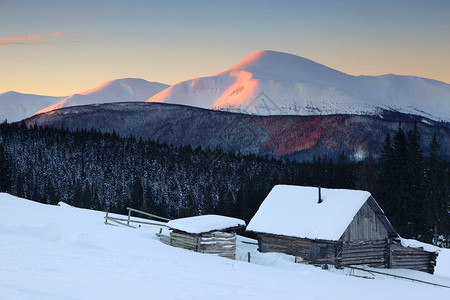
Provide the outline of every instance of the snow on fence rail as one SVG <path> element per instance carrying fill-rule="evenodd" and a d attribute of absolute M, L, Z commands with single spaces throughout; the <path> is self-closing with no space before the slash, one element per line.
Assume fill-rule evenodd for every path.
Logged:
<path fill-rule="evenodd" d="M 167 225 L 163 222 L 159 221 L 151 222 L 135 220 L 131 220 L 132 212 L 138 213 L 155 219 L 159 219 L 167 222 L 171 220 L 170 219 L 159 216 L 145 212 L 135 209 L 127 207 L 128 213 L 128 217 L 127 219 L 108 216 L 108 212 L 106 212 L 105 220 L 105 224 L 108 225 L 114 225 L 116 224 L 108 223 L 108 221 L 124 226 L 132 228 L 137 228 L 134 226 L 129 224 L 132 223 L 159 226 L 163 227 L 167 227 Z"/>

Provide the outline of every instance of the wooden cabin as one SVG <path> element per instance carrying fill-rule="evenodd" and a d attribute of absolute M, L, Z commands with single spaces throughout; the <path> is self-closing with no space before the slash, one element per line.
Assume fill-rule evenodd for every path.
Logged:
<path fill-rule="evenodd" d="M 240 228 L 245 227 L 245 221 L 238 219 L 229 217 L 214 215 L 205 215 L 178 219 L 167 222 L 167 225 L 171 231 L 169 244 L 174 247 L 178 247 L 202 253 L 213 254 L 235 260 L 236 253 L 236 236 L 235 231 Z"/>
<path fill-rule="evenodd" d="M 404 268 L 418 270 L 433 273 L 437 254 L 437 248 L 430 245 L 431 249 L 422 243 L 404 243 L 408 240 L 401 239 L 386 217 L 383 211 L 370 193 L 365 191 L 282 185 L 277 185 L 272 190 L 261 205 L 259 209 L 248 225 L 247 230 L 256 232 L 258 241 L 258 251 L 263 252 L 280 252 L 300 257 L 305 261 L 318 264 L 327 263 L 343 266 L 356 265 L 366 265 L 374 267 L 393 268 Z"/>

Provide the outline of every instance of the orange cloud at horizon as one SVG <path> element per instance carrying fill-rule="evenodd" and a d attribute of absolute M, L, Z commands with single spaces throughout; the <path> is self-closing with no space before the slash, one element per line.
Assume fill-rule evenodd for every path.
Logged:
<path fill-rule="evenodd" d="M 30 34 L 28 35 L 12 36 L 8 36 L 0 37 L 0 45 L 15 44 L 19 43 L 22 41 L 34 40 L 39 39 L 43 39 L 45 36 L 41 34 L 36 34 L 32 35 Z"/>
<path fill-rule="evenodd" d="M 39 41 L 50 38 L 68 38 L 72 36 L 59 32 L 52 32 L 54 33 L 44 34 L 32 34 L 24 35 L 8 36 L 0 37 L 0 46 L 8 45 L 13 44 L 37 44 L 41 43 L 37 41 Z"/>

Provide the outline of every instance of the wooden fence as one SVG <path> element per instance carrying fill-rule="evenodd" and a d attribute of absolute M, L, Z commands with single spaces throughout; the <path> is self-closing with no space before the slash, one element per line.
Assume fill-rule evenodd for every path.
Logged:
<path fill-rule="evenodd" d="M 151 225 L 163 227 L 167 227 L 168 226 L 164 223 L 170 221 L 170 219 L 159 216 L 145 212 L 135 209 L 127 207 L 128 213 L 128 219 L 114 217 L 110 217 L 106 211 L 105 221 L 105 225 L 120 225 L 132 228 L 136 228 L 136 226 L 130 225 L 130 223 L 143 224 L 147 225 Z M 131 219 L 132 215 L 132 212 L 138 213 L 150 218 L 148 218 L 145 218 L 155 222 L 142 221 L 140 220 L 133 220 Z M 153 219 L 149 219 L 151 218 L 155 219 L 159 219 L 163 221 L 165 221 L 164 222 L 151 220 Z M 113 223 L 108 223 L 108 221 L 112 222 Z"/>

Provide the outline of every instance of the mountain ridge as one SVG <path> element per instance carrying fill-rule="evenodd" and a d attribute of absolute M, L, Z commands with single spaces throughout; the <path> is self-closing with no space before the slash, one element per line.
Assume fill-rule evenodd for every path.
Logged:
<path fill-rule="evenodd" d="M 261 116 L 222 111 L 217 111 L 186 106 L 160 103 L 126 102 L 71 107 L 37 115 L 23 121 L 29 126 L 46 126 L 73 130 L 82 129 L 93 129 L 105 132 L 114 132 L 125 137 L 132 135 L 137 138 L 156 140 L 177 146 L 189 145 L 193 148 L 199 147 L 214 149 L 218 147 L 227 152 L 238 152 L 272 157 L 297 159 L 307 161 L 319 156 L 337 159 L 342 152 L 351 160 L 362 160 L 372 156 L 376 158 L 381 152 L 386 134 L 394 135 L 401 120 L 404 131 L 411 129 L 416 121 L 422 137 L 422 148 L 427 150 L 434 133 L 441 147 L 440 155 L 450 160 L 450 123 L 438 122 L 420 117 L 388 111 L 379 116 L 342 115 L 304 116 Z"/>
<path fill-rule="evenodd" d="M 20 93 L 15 91 L 10 91 L 0 94 L 0 122 L 6 120 L 9 122 L 16 122 L 40 113 L 49 111 L 63 107 L 113 102 L 138 101 L 144 101 L 149 97 L 165 89 L 168 85 L 156 82 L 152 82 L 138 78 L 123 78 L 108 81 L 80 93 L 60 97 Z"/>
<path fill-rule="evenodd" d="M 0 122 L 6 120 L 9 122 L 15 122 L 31 116 L 39 110 L 46 106 L 54 105 L 59 102 L 65 98 L 65 96 L 61 97 L 50 96 L 30 94 L 26 94 L 13 91 L 8 91 L 0 94 Z"/>
<path fill-rule="evenodd" d="M 132 101 L 143 101 L 149 97 L 163 90 L 168 87 L 168 85 L 156 82 L 152 82 L 138 78 L 123 78 L 121 79 L 111 80 L 101 84 L 100 85 L 78 94 L 74 94 L 53 105 L 46 107 L 38 111 L 36 114 L 47 112 L 64 107 L 104 103 Z"/>
<path fill-rule="evenodd" d="M 450 84 L 430 79 L 413 76 L 404 76 L 389 74 L 374 76 L 360 75 L 355 77 L 305 58 L 290 54 L 268 50 L 253 53 L 229 68 L 212 76 L 183 81 L 171 86 L 138 78 L 124 78 L 109 81 L 80 93 L 65 97 L 51 97 L 31 95 L 26 96 L 35 100 L 15 100 L 21 98 L 12 92 L 0 94 L 0 118 L 15 121 L 37 114 L 69 106 L 130 101 L 142 101 L 184 105 L 220 111 L 226 111 L 258 115 L 333 115 L 340 114 L 380 116 L 389 111 L 421 116 L 432 120 L 450 123 Z"/>
<path fill-rule="evenodd" d="M 186 105 L 210 109 L 231 111 L 261 115 L 315 115 L 338 114 L 378 115 L 385 110 L 391 110 L 409 114 L 417 114 L 434 120 L 450 122 L 450 84 L 421 77 L 388 74 L 377 76 L 362 75 L 358 76 L 349 75 L 302 57 L 285 53 L 265 50 L 256 52 L 248 56 L 233 66 L 212 76 L 191 79 L 173 85 L 148 99 L 147 102 L 159 102 Z M 263 93 L 266 97 L 262 100 L 257 97 Z M 270 110 L 264 109 L 270 106 Z"/>

